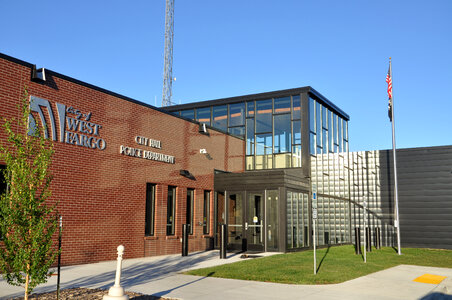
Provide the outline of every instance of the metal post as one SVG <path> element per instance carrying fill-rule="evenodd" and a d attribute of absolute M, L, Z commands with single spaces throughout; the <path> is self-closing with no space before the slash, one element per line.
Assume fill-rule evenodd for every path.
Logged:
<path fill-rule="evenodd" d="M 361 249 L 360 231 L 360 229 L 359 227 L 355 227 L 355 254 L 359 255 L 362 254 Z"/>
<path fill-rule="evenodd" d="M 317 185 L 313 183 L 312 186 L 312 210 L 313 230 L 313 242 L 314 270 L 314 274 L 315 276 L 317 272 L 316 253 L 316 229 L 317 209 Z"/>
<path fill-rule="evenodd" d="M 375 229 L 375 248 L 377 249 L 381 249 L 381 244 L 380 229 L 381 228 L 377 227 Z"/>
<path fill-rule="evenodd" d="M 370 229 L 368 226 L 366 229 L 367 246 L 367 251 L 369 252 L 373 251 L 371 249 L 372 246 L 371 245 L 371 234 Z"/>
<path fill-rule="evenodd" d="M 396 147 L 395 129 L 394 106 L 394 102 L 392 90 L 392 63 L 390 57 L 389 66 L 389 73 L 391 85 L 391 92 L 390 96 L 391 106 L 391 115 L 392 133 L 393 155 L 394 177 L 394 186 L 395 208 L 396 217 L 394 221 L 397 232 L 397 239 L 398 255 L 401 255 L 401 249 L 400 226 L 399 212 L 398 195 L 398 191 L 397 170 Z"/>
<path fill-rule="evenodd" d="M 316 225 L 316 219 L 313 218 L 313 242 L 314 258 L 314 274 L 315 276 L 317 272 L 316 255 L 316 229 L 315 231 Z"/>
<path fill-rule="evenodd" d="M 188 256 L 188 236 L 189 224 L 183 224 L 182 227 L 182 234 L 183 232 L 182 239 L 182 256 Z"/>
<path fill-rule="evenodd" d="M 220 246 L 220 259 L 226 259 L 227 257 L 227 226 L 226 224 L 222 224 L 221 227 Z"/>
<path fill-rule="evenodd" d="M 57 299 L 59 299 L 60 286 L 61 270 L 61 253 L 62 235 L 62 217 L 60 214 L 59 221 L 59 229 L 58 244 L 58 258 L 57 277 Z"/>
<path fill-rule="evenodd" d="M 366 209 L 367 211 L 367 204 L 365 196 L 364 199 L 363 205 L 364 213 L 364 217 L 363 215 L 364 223 L 364 234 L 365 235 L 366 235 L 367 222 L 367 214 Z M 367 249 L 366 236 L 365 237 L 364 235 L 364 260 L 365 264 L 367 261 L 367 256 L 366 258 Z"/>

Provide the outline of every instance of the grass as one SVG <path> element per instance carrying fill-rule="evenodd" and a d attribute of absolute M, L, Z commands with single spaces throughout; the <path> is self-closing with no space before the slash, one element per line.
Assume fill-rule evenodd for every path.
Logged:
<path fill-rule="evenodd" d="M 354 247 L 349 245 L 333 247 L 317 250 L 317 275 L 313 274 L 313 250 L 284 254 L 280 254 L 268 257 L 258 258 L 225 265 L 188 271 L 184 274 L 258 281 L 297 284 L 326 284 L 339 283 L 402 264 L 452 268 L 452 250 L 423 249 L 415 248 L 403 248 L 401 257 L 393 248 L 384 248 L 367 253 L 367 264 L 363 260 L 363 256 L 354 254 Z"/>

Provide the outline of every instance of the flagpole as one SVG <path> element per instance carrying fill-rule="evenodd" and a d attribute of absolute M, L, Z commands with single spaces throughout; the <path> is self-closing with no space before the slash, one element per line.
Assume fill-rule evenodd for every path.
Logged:
<path fill-rule="evenodd" d="M 398 192 L 397 169 L 396 149 L 395 130 L 394 107 L 394 101 L 392 91 L 392 86 L 391 89 L 391 114 L 392 134 L 393 154 L 394 176 L 394 195 L 395 199 L 396 217 L 395 224 L 397 229 L 397 233 L 398 255 L 402 255 L 401 251 L 400 224 L 399 213 L 398 196 Z M 392 68 L 391 57 L 389 60 L 389 71 L 391 79 L 392 84 Z"/>

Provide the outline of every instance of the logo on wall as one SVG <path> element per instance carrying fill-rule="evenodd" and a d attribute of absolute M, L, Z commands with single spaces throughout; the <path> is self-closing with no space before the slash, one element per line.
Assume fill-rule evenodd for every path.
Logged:
<path fill-rule="evenodd" d="M 84 113 L 72 107 L 67 107 L 64 104 L 56 103 L 57 113 L 59 125 L 59 135 L 57 136 L 56 130 L 57 132 L 56 124 L 51 104 L 48 100 L 32 96 L 30 98 L 30 108 L 31 112 L 37 112 L 44 127 L 44 137 L 49 139 L 49 129 L 51 130 L 52 140 L 68 144 L 94 149 L 104 150 L 106 148 L 106 144 L 105 140 L 99 137 L 99 132 L 102 127 L 101 125 L 91 122 L 91 118 L 92 112 Z M 38 130 L 37 123 L 32 114 L 30 112 L 29 119 L 29 132 L 35 132 Z M 48 113 L 48 118 L 51 124 L 47 124 L 42 107 L 46 109 Z"/>

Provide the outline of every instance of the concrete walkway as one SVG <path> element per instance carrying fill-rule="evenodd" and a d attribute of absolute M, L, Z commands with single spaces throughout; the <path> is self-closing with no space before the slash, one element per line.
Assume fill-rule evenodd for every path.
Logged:
<path fill-rule="evenodd" d="M 452 294 L 452 269 L 402 265 L 339 284 L 325 285 L 294 285 L 269 283 L 184 275 L 179 274 L 181 271 L 233 262 L 241 260 L 240 255 L 230 254 L 227 259 L 219 259 L 219 251 L 211 251 L 190 254 L 187 258 L 175 255 L 124 260 L 121 284 L 126 290 L 178 299 L 213 299 L 217 300 L 228 299 L 358 299 L 452 299 L 448 294 Z M 61 288 L 79 287 L 107 289 L 114 284 L 116 261 L 98 263 L 65 267 L 61 270 Z M 0 299 L 6 299 L 23 295 L 23 288 L 8 286 L 5 281 L 0 280 Z M 437 275 L 448 276 L 440 285 L 415 282 L 412 280 L 426 273 Z M 49 282 L 35 289 L 36 293 L 56 290 L 56 277 L 52 277 Z M 270 255 L 273 253 L 264 253 L 260 255 Z"/>

